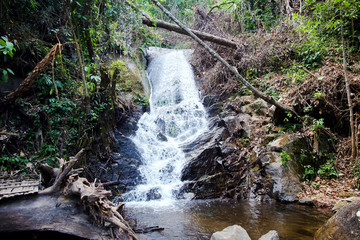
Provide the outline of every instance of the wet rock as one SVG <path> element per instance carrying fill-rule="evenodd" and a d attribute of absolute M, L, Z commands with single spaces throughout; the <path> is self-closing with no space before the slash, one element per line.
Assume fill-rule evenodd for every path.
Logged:
<path fill-rule="evenodd" d="M 208 148 L 204 150 L 197 156 L 193 158 L 187 163 L 182 171 L 181 178 L 182 181 L 190 180 L 191 181 L 195 180 L 199 180 L 201 177 L 211 175 L 221 170 L 221 164 L 218 163 L 217 158 L 221 157 L 221 151 L 220 147 L 211 147 L 213 148 Z"/>
<path fill-rule="evenodd" d="M 314 240 L 325 240 L 336 239 L 347 240 L 360 239 L 360 201 L 355 201 L 339 209 L 337 213 L 330 218 L 325 225 L 324 225 L 316 232 Z"/>
<path fill-rule="evenodd" d="M 141 174 L 138 168 L 142 162 L 142 158 L 135 145 L 131 140 L 118 132 L 115 132 L 115 141 L 113 142 L 111 147 L 113 151 L 109 160 L 105 162 L 97 162 L 92 164 L 90 169 L 93 174 L 92 178 L 93 177 L 98 179 L 103 182 L 119 181 L 118 188 L 122 190 L 123 192 L 132 189 L 136 185 L 141 182 Z"/>
<path fill-rule="evenodd" d="M 260 237 L 259 240 L 279 240 L 279 236 L 277 231 L 273 230 L 270 231 L 266 234 Z"/>
<path fill-rule="evenodd" d="M 159 199 L 162 197 L 160 193 L 159 194 L 159 190 L 158 188 L 154 188 L 152 189 L 147 193 L 146 194 L 146 201 L 154 200 Z"/>
<path fill-rule="evenodd" d="M 186 192 L 190 192 L 194 193 L 194 199 L 208 199 L 221 197 L 223 195 L 226 188 L 227 179 L 226 174 L 222 173 L 218 173 L 213 175 L 207 176 L 205 176 L 197 181 L 190 182 L 184 190 Z"/>
<path fill-rule="evenodd" d="M 314 204 L 314 202 L 309 198 L 303 198 L 299 199 L 299 204 L 304 205 L 313 206 Z"/>
<path fill-rule="evenodd" d="M 229 132 L 230 133 L 235 137 L 240 137 L 248 136 L 250 131 L 248 126 L 244 120 L 244 114 L 240 114 L 242 115 L 234 116 L 229 116 L 223 119 Z"/>
<path fill-rule="evenodd" d="M 163 134 L 161 133 L 160 132 L 157 136 L 157 139 L 164 142 L 168 141 L 167 137 Z"/>
<path fill-rule="evenodd" d="M 301 190 L 301 186 L 300 183 L 299 178 L 289 167 L 283 166 L 281 162 L 281 158 L 279 157 L 278 153 L 269 153 L 274 162 L 270 162 L 265 168 L 266 173 L 272 184 L 272 197 L 280 201 L 285 202 L 294 202 L 298 200 L 297 195 Z"/>
<path fill-rule="evenodd" d="M 234 225 L 226 228 L 221 231 L 216 232 L 211 236 L 210 240 L 251 240 L 246 230 L 240 226 L 238 225 Z"/>

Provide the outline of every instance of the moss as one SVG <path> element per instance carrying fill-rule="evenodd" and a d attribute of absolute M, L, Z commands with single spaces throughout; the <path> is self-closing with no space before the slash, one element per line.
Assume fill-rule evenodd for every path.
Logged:
<path fill-rule="evenodd" d="M 102 69 L 111 80 L 116 82 L 116 91 L 121 98 L 128 101 L 133 103 L 135 105 L 146 106 L 148 103 L 146 96 L 148 96 L 146 84 L 144 77 L 139 69 L 135 63 L 129 58 L 121 58 L 123 59 L 118 59 L 104 65 Z"/>

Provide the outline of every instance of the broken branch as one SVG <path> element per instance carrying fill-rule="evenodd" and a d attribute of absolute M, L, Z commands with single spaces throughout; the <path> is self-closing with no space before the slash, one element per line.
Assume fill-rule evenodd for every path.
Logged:
<path fill-rule="evenodd" d="M 75 164 L 80 158 L 82 155 L 84 151 L 84 149 L 81 149 L 75 156 L 74 158 L 70 160 L 66 165 L 65 163 L 59 171 L 59 173 L 56 178 L 54 183 L 51 187 L 47 188 L 40 192 L 38 193 L 41 194 L 50 194 L 59 191 L 62 183 L 66 178 L 72 169 Z M 67 165 L 66 167 L 64 166 Z"/>

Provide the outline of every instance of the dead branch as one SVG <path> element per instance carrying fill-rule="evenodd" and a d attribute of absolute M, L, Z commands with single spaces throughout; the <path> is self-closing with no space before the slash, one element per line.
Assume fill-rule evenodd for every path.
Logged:
<path fill-rule="evenodd" d="M 237 49 L 237 44 L 233 41 L 220 37 L 214 35 L 199 31 L 191 29 L 189 30 L 199 38 L 203 40 L 208 41 L 224 46 L 232 48 Z M 162 28 L 167 30 L 176 32 L 181 34 L 190 36 L 187 32 L 180 27 L 175 24 L 173 24 L 160 20 L 149 20 L 148 18 L 144 17 L 142 20 L 143 24 L 144 24 L 150 27 L 155 27 Z"/>
<path fill-rule="evenodd" d="M 104 189 L 103 184 L 90 183 L 86 178 L 80 178 L 77 174 L 69 177 L 67 186 L 64 192 L 67 195 L 79 195 L 83 205 L 86 209 L 92 216 L 96 220 L 105 225 L 110 224 L 111 232 L 114 236 L 114 238 L 129 239 L 138 239 L 135 234 L 131 229 L 118 211 L 118 210 L 122 205 L 118 206 L 114 206 L 112 202 L 107 199 L 108 196 L 111 196 L 111 192 Z"/>
<path fill-rule="evenodd" d="M 51 48 L 51 49 L 48 53 L 35 67 L 28 77 L 25 78 L 25 79 L 19 86 L 16 90 L 10 93 L 5 97 L 3 101 L 0 102 L 0 113 L 4 111 L 5 107 L 12 103 L 18 98 L 26 91 L 27 91 L 32 84 L 37 78 L 42 71 L 47 67 L 48 63 L 54 59 L 60 53 L 62 48 L 62 44 L 58 43 Z"/>
<path fill-rule="evenodd" d="M 68 175 L 77 161 L 79 160 L 82 155 L 84 151 L 84 149 L 81 149 L 75 156 L 75 157 L 70 160 L 67 164 L 63 164 L 59 170 L 59 171 L 58 175 L 57 175 L 53 185 L 51 187 L 47 188 L 40 192 L 38 193 L 41 194 L 50 194 L 59 191 L 61 185 L 68 176 Z"/>
<path fill-rule="evenodd" d="M 153 3 L 157 6 L 169 17 L 182 29 L 187 32 L 188 35 L 190 36 L 210 53 L 210 54 L 216 58 L 227 68 L 250 90 L 254 93 L 255 96 L 259 97 L 264 100 L 270 104 L 275 106 L 283 111 L 288 112 L 290 112 L 296 116 L 298 116 L 298 115 L 293 108 L 293 107 L 286 105 L 276 101 L 273 97 L 267 95 L 260 91 L 252 85 L 241 75 L 239 73 L 236 68 L 232 66 L 226 61 L 223 58 L 207 45 L 184 25 L 179 21 L 165 8 L 156 0 L 152 0 Z"/>
<path fill-rule="evenodd" d="M 0 137 L 1 135 L 12 136 L 19 136 L 19 134 L 18 133 L 6 132 L 0 132 Z"/>

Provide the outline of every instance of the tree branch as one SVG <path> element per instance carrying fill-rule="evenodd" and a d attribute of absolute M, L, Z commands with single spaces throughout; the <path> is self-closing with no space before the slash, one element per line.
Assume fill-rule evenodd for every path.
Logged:
<path fill-rule="evenodd" d="M 220 37 L 214 35 L 199 31 L 191 29 L 188 29 L 199 38 L 203 40 L 212 42 L 217 44 L 235 49 L 237 49 L 237 45 L 238 44 L 233 41 Z M 142 22 L 146 25 L 150 27 L 155 27 L 162 28 L 167 30 L 172 31 L 185 35 L 190 36 L 185 30 L 175 24 L 173 24 L 160 20 L 150 20 L 147 18 L 143 17 Z"/>

